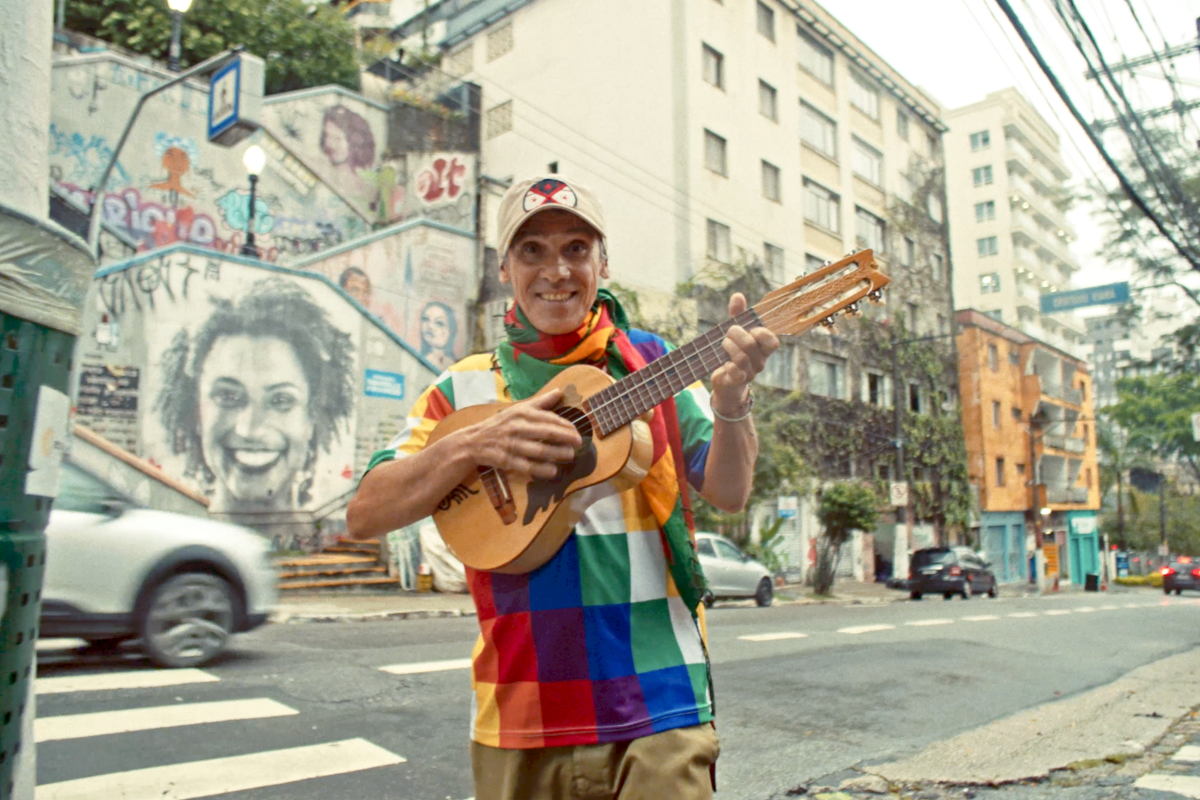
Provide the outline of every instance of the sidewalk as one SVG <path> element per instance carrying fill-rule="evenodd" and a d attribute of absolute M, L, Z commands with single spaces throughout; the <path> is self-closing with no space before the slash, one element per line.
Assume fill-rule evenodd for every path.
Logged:
<path fill-rule="evenodd" d="M 469 594 L 456 594 L 372 591 L 359 593 L 345 592 L 284 592 L 270 620 L 278 623 L 301 622 L 358 622 L 474 616 L 476 612 Z"/>

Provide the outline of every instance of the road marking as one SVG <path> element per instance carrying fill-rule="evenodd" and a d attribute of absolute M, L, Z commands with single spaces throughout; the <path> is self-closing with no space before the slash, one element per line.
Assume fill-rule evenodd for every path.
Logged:
<path fill-rule="evenodd" d="M 1194 745 L 1187 745 L 1183 747 L 1171 757 L 1172 760 L 1194 762 L 1200 762 L 1200 746 Z"/>
<path fill-rule="evenodd" d="M 381 671 L 399 675 L 418 674 L 471 668 L 472 662 L 470 658 L 401 664 L 379 667 Z"/>
<path fill-rule="evenodd" d="M 1101 606 L 1099 610 L 1103 611 L 1114 610 L 1118 610 L 1118 606 L 1114 605 L 1105 605 Z"/>
<path fill-rule="evenodd" d="M 1074 609 L 1074 613 L 1092 613 L 1098 610 L 1094 607 L 1089 606 L 1085 606 Z"/>
<path fill-rule="evenodd" d="M 1008 615 L 1009 617 L 1016 618 L 1032 618 L 1038 616 L 1038 612 L 1016 612 Z"/>
<path fill-rule="evenodd" d="M 997 620 L 1001 617 L 994 615 L 980 615 L 976 616 L 969 616 L 961 618 L 965 621 L 977 622 Z"/>
<path fill-rule="evenodd" d="M 1049 610 L 1042 613 L 1045 615 L 1050 616 L 1067 615 L 1071 613 L 1071 610 L 1059 609 L 1054 610 Z"/>
<path fill-rule="evenodd" d="M 740 640 L 755 642 L 764 642 L 782 640 L 807 638 L 808 634 L 793 632 L 782 632 L 780 633 L 770 633 L 740 636 L 736 638 Z"/>
<path fill-rule="evenodd" d="M 1124 608 L 1129 609 L 1134 609 L 1143 607 L 1143 605 L 1141 604 L 1134 603 L 1124 604 Z"/>
<path fill-rule="evenodd" d="M 923 620 L 912 621 L 904 623 L 907 626 L 919 627 L 926 626 L 932 626 L 954 624 L 954 619 L 927 619 Z"/>
<path fill-rule="evenodd" d="M 36 800 L 93 800 L 97 798 L 121 798 L 125 800 L 186 800 L 254 789 L 404 763 L 405 759 L 361 738 L 343 741 L 141 769 L 37 786 Z"/>
<path fill-rule="evenodd" d="M 873 632 L 891 630 L 895 629 L 895 625 L 880 624 L 872 625 L 854 626 L 840 629 L 836 632 L 844 634 L 856 635 Z"/>
<path fill-rule="evenodd" d="M 270 699 L 250 699 L 160 706 L 83 714 L 42 717 L 34 720 L 35 742 L 55 741 L 209 723 L 297 715 L 298 711 Z"/>
<path fill-rule="evenodd" d="M 219 682 L 219 677 L 198 669 L 171 669 L 169 670 L 141 670 L 73 676 L 38 678 L 35 683 L 36 694 L 54 694 L 76 692 L 153 688 L 198 683 Z"/>
<path fill-rule="evenodd" d="M 1133 785 L 1137 788 L 1143 788 L 1157 791 L 1172 792 L 1190 798 L 1200 798 L 1200 777 L 1162 774 L 1148 774 L 1137 779 Z"/>
<path fill-rule="evenodd" d="M 36 643 L 35 647 L 37 652 L 50 651 L 58 651 L 78 649 L 87 645 L 86 640 L 70 638 L 39 638 Z"/>

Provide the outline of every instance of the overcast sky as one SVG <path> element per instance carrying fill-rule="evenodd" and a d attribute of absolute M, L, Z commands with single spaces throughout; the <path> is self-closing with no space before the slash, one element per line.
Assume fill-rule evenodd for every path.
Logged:
<path fill-rule="evenodd" d="M 948 109 L 979 101 L 989 92 L 1015 85 L 1036 107 L 1063 139 L 1063 154 L 1076 182 L 1101 175 L 1110 186 L 1116 183 L 1084 133 L 1079 129 L 993 0 L 920 0 L 916 3 L 893 0 L 817 0 L 910 81 L 928 91 Z M 1200 0 L 1074 0 L 1111 63 L 1124 56 L 1135 57 L 1151 52 L 1130 11 L 1130 2 L 1157 49 L 1162 49 L 1164 36 L 1170 46 L 1196 40 L 1196 19 L 1200 14 Z M 1085 116 L 1090 119 L 1114 117 L 1102 97 L 1085 86 L 1083 61 L 1054 17 L 1050 0 L 1010 0 L 1013 7 Z M 1125 269 L 1101 263 L 1094 255 L 1101 234 L 1088 209 L 1079 207 L 1069 215 L 1080 236 L 1073 248 L 1084 268 L 1076 278 L 1079 285 L 1097 285 L 1127 277 Z M 1135 106 L 1146 109 L 1170 104 L 1169 86 L 1156 66 L 1146 69 L 1127 89 Z M 1173 61 L 1184 100 L 1200 98 L 1200 54 L 1192 52 Z M 1115 131 L 1106 141 L 1114 150 L 1120 145 Z M 1188 127 L 1192 142 L 1200 138 L 1200 129 Z M 1199 109 L 1191 117 L 1200 124 Z"/>

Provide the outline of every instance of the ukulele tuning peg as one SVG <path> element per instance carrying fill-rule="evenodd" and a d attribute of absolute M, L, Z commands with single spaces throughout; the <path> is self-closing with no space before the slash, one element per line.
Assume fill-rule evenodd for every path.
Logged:
<path fill-rule="evenodd" d="M 834 317 L 835 316 L 831 315 L 821 320 L 819 324 L 827 329 L 833 330 L 835 322 Z"/>
<path fill-rule="evenodd" d="M 845 315 L 848 317 L 858 317 L 861 313 L 858 303 L 856 302 L 848 305 L 844 310 Z"/>
<path fill-rule="evenodd" d="M 883 294 L 882 290 L 877 289 L 870 292 L 867 297 L 868 301 L 872 303 L 883 303 Z"/>

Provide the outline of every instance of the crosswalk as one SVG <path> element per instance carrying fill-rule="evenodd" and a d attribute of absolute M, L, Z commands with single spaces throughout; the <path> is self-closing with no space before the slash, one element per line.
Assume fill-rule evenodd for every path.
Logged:
<path fill-rule="evenodd" d="M 407 762 L 405 758 L 363 738 L 352 738 L 333 741 L 317 741 L 296 746 L 124 770 L 39 784 L 35 800 L 96 800 L 101 797 L 128 800 L 190 800 L 394 766 Z M 256 720 L 283 720 L 300 716 L 301 712 L 273 699 L 259 697 L 188 702 L 162 696 L 161 689 L 219 684 L 221 678 L 203 670 L 126 670 L 95 674 L 40 678 L 34 685 L 38 696 L 80 694 L 70 699 L 94 703 L 119 691 L 120 709 L 74 714 L 40 714 L 33 725 L 40 759 L 54 760 L 54 749 L 80 740 Z M 177 701 L 169 704 L 139 705 L 166 699 Z M 102 746 L 110 748 L 113 739 L 107 739 Z"/>

